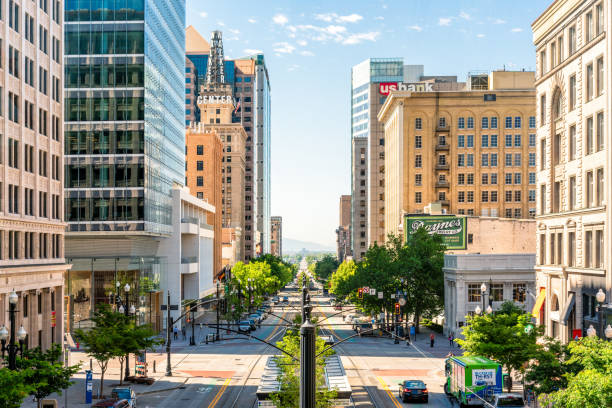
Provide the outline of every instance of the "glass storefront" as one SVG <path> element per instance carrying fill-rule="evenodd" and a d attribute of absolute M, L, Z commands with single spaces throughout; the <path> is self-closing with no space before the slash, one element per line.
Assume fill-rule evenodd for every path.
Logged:
<path fill-rule="evenodd" d="M 66 273 L 66 328 L 71 332 L 78 328 L 85 328 L 91 326 L 91 318 L 96 305 L 101 303 L 112 304 L 114 308 L 119 307 L 112 302 L 118 290 L 122 300 L 126 299 L 124 288 L 126 283 L 130 285 L 127 301 L 136 308 L 136 319 L 139 324 L 151 324 L 156 331 L 161 330 L 161 319 L 160 306 L 163 302 L 161 290 L 161 279 L 166 276 L 167 265 L 165 258 L 153 257 L 116 257 L 114 258 L 68 258 L 67 263 L 72 264 L 72 269 Z"/>

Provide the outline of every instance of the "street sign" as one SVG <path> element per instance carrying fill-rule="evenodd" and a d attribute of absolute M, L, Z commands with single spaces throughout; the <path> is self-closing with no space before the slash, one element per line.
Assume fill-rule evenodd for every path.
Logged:
<path fill-rule="evenodd" d="M 370 288 L 370 295 L 376 295 L 376 289 L 374 288 Z"/>
<path fill-rule="evenodd" d="M 390 295 L 391 299 L 395 299 L 395 294 L 392 294 Z"/>
<path fill-rule="evenodd" d="M 366 294 L 367 293 L 369 292 L 369 287 L 364 287 L 363 290 Z"/>
<path fill-rule="evenodd" d="M 179 306 L 177 305 L 170 305 L 170 310 L 179 310 Z M 167 309 L 167 305 L 163 304 L 159 306 L 162 311 L 166 311 Z"/>
<path fill-rule="evenodd" d="M 399 302 L 400 306 L 405 306 L 406 304 L 406 302 L 405 297 L 404 299 L 403 297 L 399 299 Z"/>
<path fill-rule="evenodd" d="M 380 291 L 378 293 L 378 299 L 383 299 L 383 293 L 384 292 Z"/>

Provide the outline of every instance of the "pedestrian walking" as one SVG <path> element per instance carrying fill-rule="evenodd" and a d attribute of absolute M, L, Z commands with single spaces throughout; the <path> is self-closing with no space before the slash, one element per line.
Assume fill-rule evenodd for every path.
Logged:
<path fill-rule="evenodd" d="M 186 329 L 184 325 L 182 328 L 182 334 L 183 340 L 186 340 Z"/>
<path fill-rule="evenodd" d="M 453 333 L 450 333 L 448 337 L 449 341 L 449 346 L 452 348 L 454 344 L 453 343 L 454 337 Z"/>
<path fill-rule="evenodd" d="M 431 333 L 430 336 L 430 347 L 433 348 L 434 346 L 435 337 L 433 333 Z"/>
<path fill-rule="evenodd" d="M 177 326 L 174 326 L 173 330 L 174 336 L 174 340 L 178 340 L 178 334 L 179 330 Z"/>

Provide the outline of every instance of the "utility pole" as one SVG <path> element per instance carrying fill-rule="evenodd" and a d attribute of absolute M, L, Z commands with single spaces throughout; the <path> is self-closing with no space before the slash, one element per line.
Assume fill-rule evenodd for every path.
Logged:
<path fill-rule="evenodd" d="M 304 319 L 300 329 L 301 339 L 300 343 L 301 347 L 300 360 L 301 377 L 300 386 L 300 408 L 315 408 L 316 403 L 315 399 L 316 387 L 316 346 L 315 327 L 310 320 L 310 311 L 311 309 L 306 288 L 304 284 L 303 291 L 303 300 L 302 315 Z"/>
<path fill-rule="evenodd" d="M 167 298 L 167 336 L 166 349 L 167 359 L 166 376 L 172 376 L 171 363 L 171 340 L 172 322 L 172 318 L 170 312 L 170 292 L 168 289 Z"/>
<path fill-rule="evenodd" d="M 217 278 L 216 291 L 216 300 L 217 298 L 216 307 L 216 341 L 220 340 L 219 339 L 219 317 L 220 309 L 219 290 L 219 281 Z"/>
<path fill-rule="evenodd" d="M 195 332 L 194 328 L 195 324 L 194 320 L 195 314 L 193 308 L 197 306 L 193 305 L 192 305 L 190 309 L 191 321 L 191 327 L 192 331 L 191 336 L 190 345 L 196 345 L 195 338 Z"/>

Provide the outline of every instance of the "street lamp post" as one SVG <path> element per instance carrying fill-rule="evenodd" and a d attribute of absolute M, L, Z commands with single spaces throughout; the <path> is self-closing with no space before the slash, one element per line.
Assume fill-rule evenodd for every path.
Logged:
<path fill-rule="evenodd" d="M 482 309 L 480 310 L 484 311 L 485 309 L 485 296 L 487 291 L 487 287 L 485 283 L 483 282 L 480 287 L 481 291 Z"/>
<path fill-rule="evenodd" d="M 2 356 L 4 359 L 5 352 L 8 352 L 8 367 L 11 371 L 16 369 L 16 359 L 17 353 L 23 354 L 23 347 L 27 333 L 21 325 L 16 335 L 15 331 L 16 325 L 15 321 L 16 309 L 16 305 L 18 301 L 18 296 L 14 290 L 9 295 L 9 319 L 11 327 L 10 330 L 10 338 L 9 333 L 5 326 L 0 327 L 0 339 L 2 350 Z M 7 340 L 9 340 L 9 346 L 5 345 Z M 18 346 L 15 341 L 17 337 L 19 344 Z"/>
<path fill-rule="evenodd" d="M 194 310 L 195 304 L 190 307 L 191 327 L 191 334 L 190 345 L 192 346 L 196 345 L 195 338 L 195 325 L 194 316 L 195 318 Z"/>
<path fill-rule="evenodd" d="M 124 309 L 125 316 L 128 317 L 130 316 L 130 312 L 135 311 L 134 306 L 130 306 L 129 299 L 129 293 L 131 288 L 129 284 L 130 283 L 126 283 L 124 287 L 125 297 L 125 305 L 120 306 Z M 127 381 L 129 376 L 130 376 L 129 359 L 129 353 L 127 353 L 125 358 L 126 362 L 124 380 Z"/>
<path fill-rule="evenodd" d="M 597 306 L 598 311 L 599 329 L 599 334 L 602 339 L 604 338 L 604 312 L 603 308 L 606 298 L 605 294 L 601 288 L 600 288 L 595 297 L 596 297 L 596 301 L 598 302 L 598 308 Z"/>

